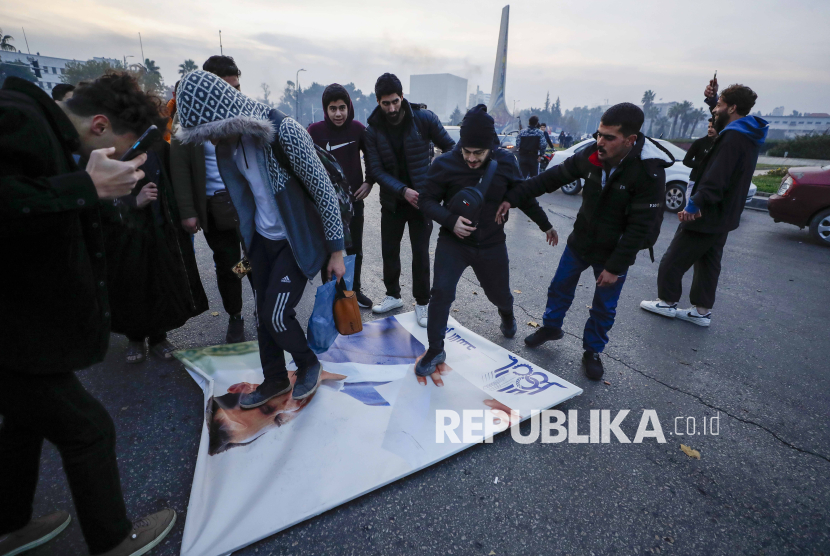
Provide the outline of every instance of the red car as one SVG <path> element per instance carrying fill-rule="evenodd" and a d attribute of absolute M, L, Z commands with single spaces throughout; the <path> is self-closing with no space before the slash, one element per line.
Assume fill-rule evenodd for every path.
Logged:
<path fill-rule="evenodd" d="M 802 228 L 808 225 L 811 235 L 821 243 L 830 246 L 830 166 L 823 167 L 806 167 L 790 168 L 777 193 L 769 198 L 768 205 L 769 215 L 777 222 L 783 222 L 793 224 Z"/>

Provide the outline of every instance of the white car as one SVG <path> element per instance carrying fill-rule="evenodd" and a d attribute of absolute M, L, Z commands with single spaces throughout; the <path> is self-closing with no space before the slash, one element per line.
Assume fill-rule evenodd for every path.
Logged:
<path fill-rule="evenodd" d="M 686 155 L 686 151 L 670 142 L 660 139 L 653 139 L 670 152 L 675 159 L 675 163 L 666 169 L 666 188 L 665 209 L 670 212 L 678 213 L 686 206 L 686 195 L 691 169 L 683 164 L 683 160 Z M 549 168 L 562 163 L 565 159 L 595 143 L 595 139 L 589 138 L 565 150 L 555 152 L 548 166 Z M 580 192 L 583 185 L 581 179 L 560 188 L 565 194 L 574 195 Z M 747 204 L 757 192 L 756 184 L 751 184 L 746 201 Z"/>

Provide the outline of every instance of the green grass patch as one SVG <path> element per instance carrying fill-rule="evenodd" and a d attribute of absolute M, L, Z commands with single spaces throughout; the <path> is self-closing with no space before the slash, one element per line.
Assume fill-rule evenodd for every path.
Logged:
<path fill-rule="evenodd" d="M 774 164 L 765 164 L 759 163 L 757 164 L 756 165 L 756 170 L 761 170 L 774 169 L 781 168 L 782 166 Z M 791 166 L 786 166 L 784 168 L 788 168 Z"/>
<path fill-rule="evenodd" d="M 759 191 L 770 193 L 776 193 L 778 190 L 782 181 L 782 177 L 776 176 L 760 175 L 762 176 L 754 176 L 751 181 L 756 185 Z"/>

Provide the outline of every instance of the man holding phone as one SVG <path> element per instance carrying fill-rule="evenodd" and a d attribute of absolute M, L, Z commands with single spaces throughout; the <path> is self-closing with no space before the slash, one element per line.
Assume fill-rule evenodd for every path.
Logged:
<path fill-rule="evenodd" d="M 105 407 L 85 389 L 73 372 L 102 361 L 108 348 L 110 318 L 99 201 L 110 202 L 129 193 L 144 174 L 139 168 L 147 159 L 143 154 L 128 162 L 117 161 L 159 113 L 152 99 L 137 89 L 129 95 L 119 90 L 120 106 L 99 106 L 94 102 L 55 102 L 35 84 L 10 76 L 0 91 L 0 233 L 0 258 L 18 270 L 0 272 L 0 318 L 5 324 L 0 339 L 0 413 L 3 417 L 0 439 L 0 554 L 18 553 L 50 541 L 69 524 L 70 515 L 63 511 L 32 519 L 42 444 L 46 439 L 59 449 L 85 540 L 91 554 L 128 555 L 143 553 L 160 542 L 174 525 L 176 512 L 167 509 L 132 524 L 128 518 L 121 489 L 115 447 L 115 427 Z M 75 164 L 73 153 L 89 159 L 84 171 Z"/>

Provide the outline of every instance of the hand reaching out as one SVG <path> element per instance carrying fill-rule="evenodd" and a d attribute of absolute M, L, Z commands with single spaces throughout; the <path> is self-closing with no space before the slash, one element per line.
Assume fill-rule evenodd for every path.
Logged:
<path fill-rule="evenodd" d="M 499 207 L 496 214 L 496 223 L 500 224 L 505 223 L 508 212 L 512 205 L 507 201 L 503 201 Z"/>

